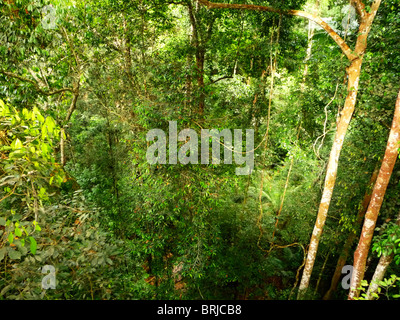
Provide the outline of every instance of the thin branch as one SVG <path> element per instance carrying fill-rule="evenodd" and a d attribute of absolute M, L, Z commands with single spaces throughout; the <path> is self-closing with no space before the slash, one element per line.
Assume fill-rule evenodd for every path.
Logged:
<path fill-rule="evenodd" d="M 4 71 L 0 71 L 0 73 L 4 74 L 4 75 L 18 79 L 22 81 L 30 83 L 35 86 L 36 90 L 41 94 L 48 96 L 54 95 L 60 93 L 68 91 L 73 93 L 73 89 L 68 87 L 51 91 L 46 91 L 42 89 L 41 88 L 38 83 L 32 80 L 18 75 L 10 72 Z"/>
<path fill-rule="evenodd" d="M 187 5 L 187 2 L 181 1 L 175 1 L 169 0 L 171 1 L 167 1 L 163 4 L 168 4 L 183 5 Z"/>
<path fill-rule="evenodd" d="M 217 82 L 222 80 L 227 79 L 233 78 L 233 75 L 227 75 L 229 76 L 224 76 L 219 78 L 215 80 L 213 80 L 212 79 L 211 84 L 215 84 Z"/>
<path fill-rule="evenodd" d="M 76 64 L 76 65 L 79 69 L 80 64 L 79 60 L 73 45 L 72 45 L 71 41 L 68 36 L 67 32 L 63 26 L 61 29 L 63 32 L 67 41 L 71 51 L 74 57 Z"/>
<path fill-rule="evenodd" d="M 28 68 L 28 70 L 32 76 L 36 81 L 39 85 L 41 87 L 46 87 L 46 85 L 44 81 L 39 78 L 31 68 Z"/>
<path fill-rule="evenodd" d="M 79 94 L 79 81 L 77 87 L 77 88 L 78 89 L 74 90 L 74 94 L 73 99 L 71 103 L 70 107 L 67 113 L 67 115 L 65 119 L 65 123 L 67 123 L 70 119 L 74 110 L 76 109 L 76 104 Z"/>
<path fill-rule="evenodd" d="M 333 96 L 326 106 L 325 104 L 324 110 L 325 114 L 325 119 L 323 129 L 323 133 L 319 136 L 317 138 L 313 144 L 313 148 L 314 152 L 319 159 L 321 160 L 319 155 L 319 151 L 322 146 L 324 142 L 325 137 L 328 131 L 326 129 L 328 118 L 328 114 L 327 109 L 330 104 L 334 101 L 338 90 L 339 82 L 337 82 L 335 91 Z M 321 142 L 316 152 L 315 148 L 316 144 L 319 139 L 321 139 Z"/>

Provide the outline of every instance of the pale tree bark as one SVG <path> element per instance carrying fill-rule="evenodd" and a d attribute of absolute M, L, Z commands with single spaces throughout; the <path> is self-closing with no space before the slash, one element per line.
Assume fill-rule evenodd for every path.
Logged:
<path fill-rule="evenodd" d="M 390 132 L 384 157 L 372 194 L 372 198 L 365 216 L 363 227 L 357 248 L 354 254 L 353 271 L 348 299 L 353 299 L 358 296 L 359 292 L 358 288 L 364 276 L 366 262 L 376 223 L 380 209 L 398 154 L 398 150 L 400 146 L 400 90 L 395 105 L 395 111 L 393 121 Z"/>
<path fill-rule="evenodd" d="M 302 82 L 300 88 L 300 92 L 303 93 L 305 89 L 306 79 L 306 78 L 308 74 L 308 62 L 311 58 L 313 39 L 315 31 L 314 25 L 310 19 L 308 22 L 308 43 L 306 52 L 306 56 L 304 60 L 304 64 L 303 77 Z M 319 2 L 318 0 L 315 2 L 314 13 L 318 15 L 319 9 Z"/>
<path fill-rule="evenodd" d="M 376 0 L 372 5 L 370 13 L 365 13 L 365 11 L 360 15 L 361 19 L 358 35 L 354 53 L 358 56 L 351 61 L 350 66 L 346 69 L 348 76 L 348 92 L 343 109 L 338 122 L 334 142 L 331 150 L 327 168 L 325 182 L 317 218 L 311 238 L 307 259 L 299 289 L 299 293 L 298 298 L 302 298 L 309 285 L 310 280 L 320 239 L 326 219 L 335 184 L 338 167 L 338 162 L 345 136 L 347 130 L 355 107 L 361 69 L 362 61 L 367 45 L 367 37 L 376 13 L 379 7 L 381 0 Z"/>
<path fill-rule="evenodd" d="M 316 221 L 310 242 L 307 258 L 299 288 L 298 299 L 302 298 L 308 288 L 319 244 L 332 196 L 337 174 L 339 156 L 342 148 L 346 132 L 348 127 L 355 107 L 362 62 L 367 46 L 367 38 L 376 14 L 382 0 L 374 0 L 367 13 L 364 3 L 360 0 L 351 0 L 352 5 L 354 6 L 359 16 L 360 22 L 358 35 L 354 51 L 352 50 L 340 36 L 324 21 L 319 16 L 300 10 L 283 10 L 267 6 L 243 4 L 214 3 L 207 0 L 197 0 L 210 9 L 236 9 L 262 11 L 272 12 L 282 14 L 302 17 L 310 20 L 321 26 L 336 43 L 351 63 L 346 69 L 348 77 L 348 92 L 343 109 L 337 124 L 337 129 L 333 145 L 329 157 L 324 187 Z"/>
<path fill-rule="evenodd" d="M 367 292 L 367 296 L 366 299 L 368 300 L 372 300 L 374 299 L 373 294 L 377 292 L 379 287 L 378 282 L 383 280 L 385 274 L 388 267 L 392 261 L 394 256 L 393 254 L 389 255 L 382 255 L 376 268 L 372 279 Z"/>
<path fill-rule="evenodd" d="M 323 300 L 327 300 L 331 299 L 332 294 L 336 291 L 339 281 L 342 275 L 342 270 L 345 264 L 350 253 L 350 250 L 356 238 L 356 233 L 351 231 L 348 236 L 345 242 L 341 253 L 338 259 L 334 274 L 332 277 L 330 287 L 323 297 Z M 368 207 L 371 197 L 372 193 L 372 189 L 376 181 L 378 174 L 379 168 L 378 164 L 373 172 L 369 182 L 355 222 L 355 227 L 358 228 L 361 224 Z"/>
<path fill-rule="evenodd" d="M 374 299 L 373 294 L 377 292 L 378 288 L 379 287 L 378 282 L 383 280 L 384 277 L 388 267 L 393 260 L 394 256 L 394 252 L 390 254 L 382 254 L 382 256 L 381 256 L 370 283 L 369 287 L 367 291 L 367 300 L 372 300 Z M 396 221 L 397 226 L 400 226 L 400 211 L 397 216 Z"/>

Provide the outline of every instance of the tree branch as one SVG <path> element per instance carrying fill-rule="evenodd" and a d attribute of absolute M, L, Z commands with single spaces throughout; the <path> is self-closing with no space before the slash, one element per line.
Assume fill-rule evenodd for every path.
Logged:
<path fill-rule="evenodd" d="M 364 3 L 360 0 L 350 0 L 351 3 L 356 10 L 358 14 L 359 14 L 361 18 L 364 18 L 365 14 L 365 7 Z"/>
<path fill-rule="evenodd" d="M 71 41 L 70 40 L 68 36 L 67 32 L 63 26 L 61 29 L 63 31 L 66 41 L 67 41 L 74 58 L 76 63 L 76 65 L 79 69 L 80 63 L 78 57 L 74 48 Z"/>
<path fill-rule="evenodd" d="M 314 22 L 323 28 L 328 34 L 337 44 L 341 49 L 348 59 L 351 61 L 358 57 L 350 48 L 342 38 L 324 21 L 320 17 L 301 10 L 283 10 L 267 6 L 254 5 L 250 4 L 238 4 L 218 3 L 214 3 L 207 0 L 198 0 L 198 2 L 205 6 L 209 9 L 240 9 L 245 10 L 264 11 L 276 13 L 285 15 L 289 15 L 301 17 L 308 19 Z M 358 2 L 360 0 L 353 0 Z"/>
<path fill-rule="evenodd" d="M 70 106 L 67 113 L 65 120 L 64 121 L 66 125 L 69 121 L 72 115 L 72 114 L 76 108 L 76 104 L 78 97 L 80 93 L 80 85 L 79 76 L 78 79 L 73 89 L 73 98 Z"/>
<path fill-rule="evenodd" d="M 224 76 L 219 78 L 215 80 L 213 80 L 212 79 L 211 84 L 214 84 L 219 81 L 225 79 L 233 78 L 233 75 L 227 75 L 229 76 Z"/>
<path fill-rule="evenodd" d="M 193 30 L 194 46 L 197 47 L 199 44 L 199 38 L 197 28 L 197 22 L 195 16 L 193 12 L 193 8 L 190 2 L 187 3 L 187 4 L 190 21 L 192 26 Z"/>
<path fill-rule="evenodd" d="M 18 75 L 10 72 L 4 71 L 0 71 L 0 73 L 4 74 L 4 75 L 18 79 L 22 81 L 30 83 L 35 86 L 36 90 L 41 94 L 48 96 L 54 95 L 59 93 L 66 92 L 66 91 L 73 92 L 73 89 L 71 88 L 64 88 L 51 91 L 45 91 L 42 89 L 41 88 L 38 83 L 32 80 Z"/>

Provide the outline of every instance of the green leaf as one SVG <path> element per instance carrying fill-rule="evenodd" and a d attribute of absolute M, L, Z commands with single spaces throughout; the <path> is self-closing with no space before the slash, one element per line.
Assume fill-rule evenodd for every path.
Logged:
<path fill-rule="evenodd" d="M 53 132 L 56 125 L 56 124 L 52 117 L 48 116 L 47 118 L 46 116 L 45 125 L 47 126 L 47 130 L 50 134 L 51 133 Z"/>
<path fill-rule="evenodd" d="M 14 260 L 22 258 L 21 257 L 21 253 L 19 251 L 12 249 L 11 248 L 8 252 L 9 257 Z"/>
<path fill-rule="evenodd" d="M 10 233 L 8 237 L 8 241 L 11 245 L 13 243 L 14 237 L 12 233 Z"/>
<path fill-rule="evenodd" d="M 35 254 L 37 249 L 37 244 L 36 240 L 32 237 L 31 236 L 29 237 L 30 243 L 30 250 L 32 254 Z"/>
<path fill-rule="evenodd" d="M 35 120 L 36 117 L 39 121 L 39 122 L 43 123 L 44 119 L 44 118 L 40 113 L 39 109 L 37 107 L 33 107 L 32 114 L 32 120 Z"/>
<path fill-rule="evenodd" d="M 11 147 L 14 149 L 19 149 L 23 147 L 23 145 L 21 141 L 17 138 L 11 143 Z"/>
<path fill-rule="evenodd" d="M 21 245 L 18 246 L 18 249 L 21 254 L 22 255 L 26 255 L 28 251 L 28 249 L 21 244 Z"/>
<path fill-rule="evenodd" d="M 43 153 L 43 154 L 47 154 L 49 150 L 48 145 L 46 143 L 42 143 L 41 145 L 41 149 Z"/>
<path fill-rule="evenodd" d="M 14 231 L 16 236 L 21 237 L 22 235 L 22 233 L 21 228 L 20 230 L 17 226 Z"/>
<path fill-rule="evenodd" d="M 44 125 L 42 127 L 42 133 L 41 137 L 43 141 L 44 140 L 46 139 L 48 135 L 47 134 L 47 127 L 48 126 Z"/>

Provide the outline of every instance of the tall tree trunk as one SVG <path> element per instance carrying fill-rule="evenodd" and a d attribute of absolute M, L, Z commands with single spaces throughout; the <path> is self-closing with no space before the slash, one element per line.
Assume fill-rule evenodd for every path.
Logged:
<path fill-rule="evenodd" d="M 354 259 L 352 276 L 349 295 L 348 298 L 353 299 L 358 296 L 360 283 L 364 276 L 367 257 L 381 205 L 397 158 L 400 144 L 400 90 L 395 105 L 395 111 L 393 120 L 383 161 L 379 173 L 378 177 L 373 190 L 371 201 L 368 207 L 358 245 L 354 255 Z"/>
<path fill-rule="evenodd" d="M 302 298 L 309 285 L 310 280 L 318 248 L 319 243 L 328 212 L 336 180 L 338 165 L 338 161 L 345 137 L 355 106 L 361 68 L 362 58 L 358 58 L 353 60 L 348 69 L 348 93 L 337 127 L 337 129 L 333 145 L 331 150 L 327 168 L 323 191 L 318 213 L 311 238 L 306 263 L 299 288 L 299 292 L 298 299 Z"/>
<path fill-rule="evenodd" d="M 308 28 L 308 43 L 306 52 L 306 56 L 304 60 L 304 64 L 303 77 L 302 82 L 300 88 L 301 93 L 303 93 L 305 89 L 306 79 L 306 78 L 308 74 L 308 61 L 309 61 L 311 57 L 313 40 L 314 35 L 315 31 L 314 24 L 309 19 Z M 316 10 L 318 10 L 319 3 L 320 2 L 316 1 Z"/>
<path fill-rule="evenodd" d="M 344 244 L 343 249 L 338 259 L 334 274 L 332 278 L 330 287 L 324 296 L 322 300 L 327 300 L 331 299 L 332 292 L 335 292 L 341 276 L 342 274 L 342 270 L 346 262 L 350 252 L 352 246 L 356 237 L 356 233 L 351 231 L 348 236 Z M 369 182 L 360 208 L 356 219 L 355 226 L 357 229 L 361 224 L 362 220 L 366 212 L 371 198 L 372 188 L 377 178 L 379 170 L 379 166 L 376 166 L 375 170 L 374 170 Z"/>
<path fill-rule="evenodd" d="M 188 52 L 187 57 L 187 71 L 186 75 L 185 92 L 185 103 L 184 101 L 185 106 L 192 106 L 192 74 L 193 56 L 191 52 Z M 194 32 L 194 28 L 192 24 L 190 25 L 189 42 L 191 47 L 195 46 L 194 45 L 194 41 L 195 37 Z"/>
<path fill-rule="evenodd" d="M 388 255 L 382 255 L 376 268 L 367 292 L 367 300 L 372 300 L 374 299 L 373 294 L 377 292 L 378 288 L 379 287 L 378 282 L 383 280 L 385 274 L 388 267 L 392 261 L 394 256 L 393 252 L 392 254 Z"/>
<path fill-rule="evenodd" d="M 330 154 L 322 196 L 317 217 L 311 238 L 306 263 L 299 288 L 298 298 L 301 299 L 308 288 L 315 259 L 319 243 L 327 215 L 335 184 L 337 173 L 339 156 L 342 148 L 347 129 L 353 114 L 355 106 L 363 57 L 365 53 L 367 45 L 367 37 L 373 21 L 380 4 L 381 0 L 375 0 L 370 9 L 370 13 L 366 12 L 364 6 L 358 8 L 361 19 L 359 30 L 359 34 L 354 51 L 357 57 L 351 60 L 350 66 L 346 68 L 348 79 L 348 92 L 343 109 L 337 125 L 337 129 L 333 145 Z M 358 6 L 361 2 L 357 1 Z"/>
<path fill-rule="evenodd" d="M 131 44 L 131 39 L 129 33 L 129 29 L 125 14 L 123 14 L 123 31 L 124 29 L 123 38 L 123 46 L 121 49 L 122 52 L 124 57 L 124 64 L 125 72 L 127 76 L 127 82 L 128 86 L 127 87 L 127 91 L 131 91 L 133 86 L 137 91 L 140 91 L 136 87 L 135 79 L 133 74 L 131 51 L 132 53 Z"/>
<path fill-rule="evenodd" d="M 324 21 L 319 16 L 299 10 L 283 10 L 267 6 L 263 6 L 247 4 L 214 3 L 207 0 L 197 0 L 211 10 L 217 8 L 250 10 L 274 12 L 275 13 L 302 17 L 310 20 L 321 26 L 336 43 L 349 60 L 350 64 L 346 70 L 348 77 L 348 92 L 345 103 L 338 122 L 335 138 L 330 154 L 321 202 L 319 208 L 317 218 L 311 238 L 306 263 L 299 288 L 298 298 L 302 298 L 309 285 L 311 275 L 313 268 L 320 239 L 326 219 L 334 187 L 337 174 L 338 162 L 346 132 L 348 127 L 355 107 L 362 62 L 367 45 L 367 38 L 377 11 L 382 0 L 376 0 L 369 6 L 369 12 L 366 11 L 365 4 L 360 0 L 350 0 L 352 4 L 355 8 L 360 18 L 360 22 L 359 31 L 355 47 L 355 50 L 351 50 L 344 40 Z"/>
<path fill-rule="evenodd" d="M 203 45 L 198 24 L 198 16 L 197 18 L 198 7 L 193 7 L 192 2 L 188 1 L 187 3 L 188 7 L 189 18 L 191 25 L 192 34 L 192 38 L 191 45 L 195 48 L 196 71 L 198 99 L 198 110 L 199 114 L 202 114 L 204 110 L 205 99 L 204 90 L 204 74 L 205 50 L 202 45 Z"/>
<path fill-rule="evenodd" d="M 66 163 L 65 150 L 65 138 L 66 136 L 65 131 L 65 127 L 68 123 L 69 122 L 72 115 L 76 108 L 77 101 L 80 93 L 80 82 L 79 75 L 76 83 L 73 86 L 73 97 L 69 108 L 66 116 L 60 130 L 60 162 L 63 167 L 64 167 Z"/>
<path fill-rule="evenodd" d="M 73 83 L 73 87 L 72 91 L 73 95 L 72 101 L 68 110 L 60 131 L 60 161 L 62 166 L 66 165 L 65 148 L 65 127 L 69 122 L 72 115 L 76 108 L 77 102 L 80 92 L 80 78 L 82 71 L 82 67 L 81 62 L 76 52 L 72 41 L 71 41 L 65 28 L 62 27 L 61 29 L 68 44 L 76 65 L 76 73 L 75 80 Z"/>
<path fill-rule="evenodd" d="M 383 280 L 384 277 L 388 267 L 393 260 L 394 256 L 394 253 L 388 255 L 383 253 L 376 268 L 373 276 L 370 283 L 367 293 L 367 300 L 372 300 L 374 299 L 373 294 L 377 292 L 378 288 L 379 287 L 378 282 Z M 396 221 L 397 226 L 400 226 L 400 211 L 397 216 Z"/>
<path fill-rule="evenodd" d="M 196 57 L 197 74 L 198 92 L 198 102 L 199 114 L 203 114 L 205 106 L 205 94 L 204 73 L 205 51 L 205 49 L 201 48 L 197 48 Z"/>

